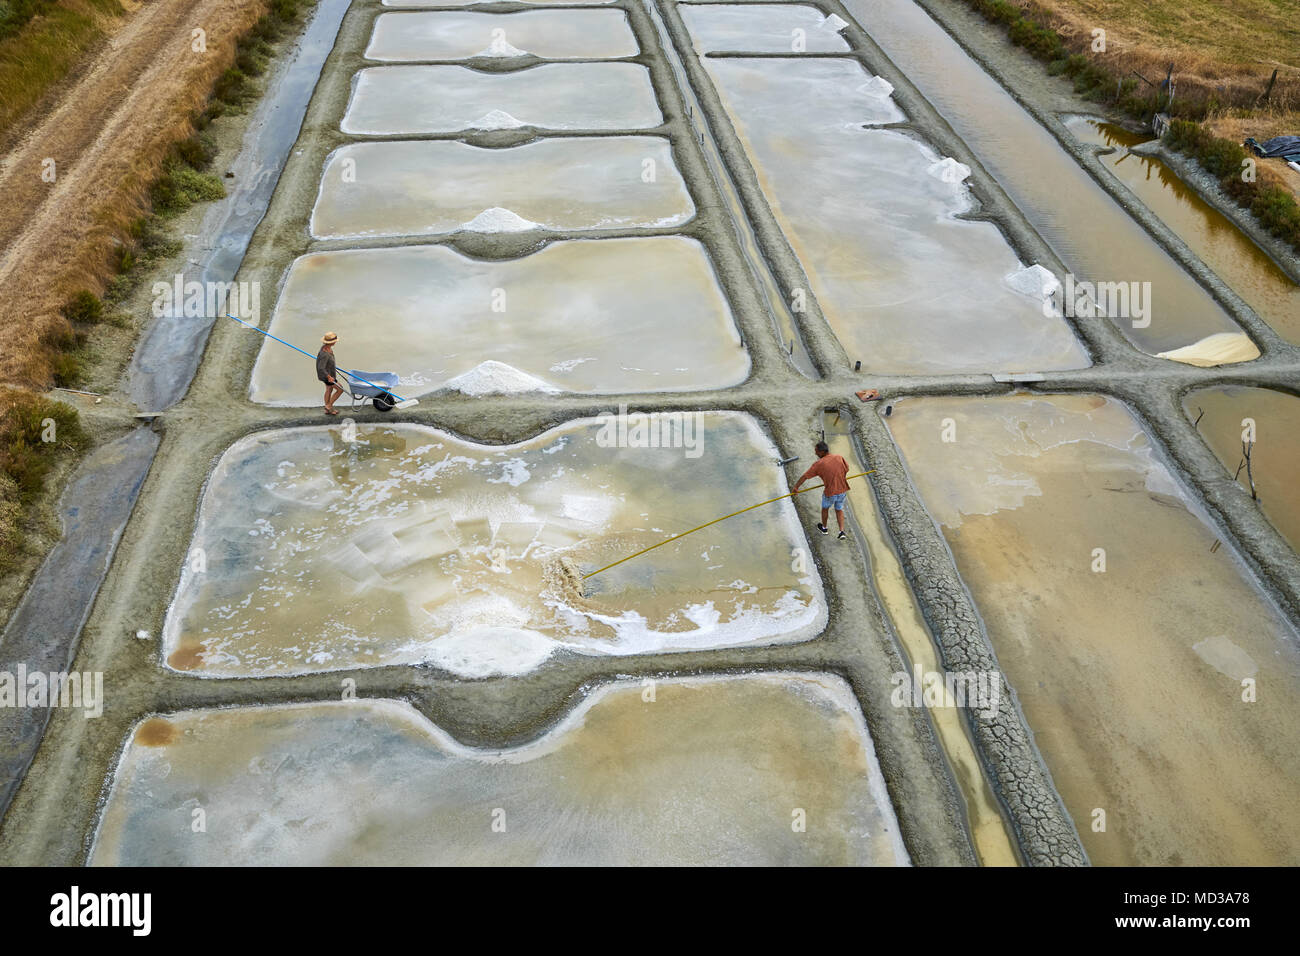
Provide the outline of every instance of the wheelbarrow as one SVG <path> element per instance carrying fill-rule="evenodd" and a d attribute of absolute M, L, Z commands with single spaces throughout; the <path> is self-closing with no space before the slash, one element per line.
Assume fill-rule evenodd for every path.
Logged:
<path fill-rule="evenodd" d="M 385 372 L 366 372 L 337 370 L 347 381 L 348 386 L 346 390 L 352 399 L 352 409 L 361 408 L 369 399 L 378 411 L 386 413 L 395 407 L 405 409 L 419 404 L 418 399 L 404 399 L 391 390 L 400 384 L 398 374 Z M 271 334 L 230 313 L 225 313 L 227 317 L 260 334 L 292 349 L 311 359 L 317 358 L 309 352 Z"/>
<path fill-rule="evenodd" d="M 396 407 L 408 407 L 419 403 L 413 399 L 402 399 L 391 391 L 399 385 L 399 377 L 396 373 L 386 372 L 362 372 L 354 370 L 338 370 L 338 374 L 346 380 L 347 391 L 350 396 L 354 410 L 362 407 L 369 400 L 377 411 L 385 413 Z"/>

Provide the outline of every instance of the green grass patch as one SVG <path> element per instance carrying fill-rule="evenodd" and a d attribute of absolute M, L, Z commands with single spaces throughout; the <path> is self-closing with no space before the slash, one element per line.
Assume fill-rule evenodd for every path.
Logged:
<path fill-rule="evenodd" d="M 0 41 L 16 34 L 38 13 L 53 6 L 55 0 L 0 0 Z"/>
<path fill-rule="evenodd" d="M 202 172 L 184 163 L 172 160 L 165 165 L 162 176 L 152 189 L 151 194 L 154 209 L 164 216 L 175 216 L 197 203 L 223 198 L 226 190 L 220 179 L 214 175 Z"/>
<path fill-rule="evenodd" d="M 50 471 L 62 456 L 83 451 L 88 442 L 75 408 L 31 393 L 10 390 L 0 393 L 0 570 L 7 571 L 15 565 L 23 544 L 23 515 L 42 491 Z"/>
<path fill-rule="evenodd" d="M 1255 158 L 1248 150 L 1232 141 L 1214 136 L 1197 123 L 1186 120 L 1173 120 L 1163 140 L 1169 148 L 1189 156 L 1217 178 L 1220 186 L 1237 204 L 1250 210 L 1269 233 L 1290 244 L 1300 253 L 1300 206 L 1289 191 L 1275 185 L 1262 184 L 1243 174 L 1251 167 L 1244 161 Z"/>

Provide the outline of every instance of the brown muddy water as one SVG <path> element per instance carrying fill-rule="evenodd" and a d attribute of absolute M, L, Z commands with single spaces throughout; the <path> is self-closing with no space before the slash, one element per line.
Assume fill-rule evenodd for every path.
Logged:
<path fill-rule="evenodd" d="M 562 722 L 533 743 L 501 752 L 465 748 L 403 701 L 381 699 L 183 712 L 150 718 L 135 729 L 120 760 L 91 853 L 92 865 L 908 865 L 867 727 L 849 687 L 836 676 L 777 674 L 614 683 L 597 689 Z M 194 832 L 199 813 L 206 829 Z"/>
<path fill-rule="evenodd" d="M 577 420 L 514 446 L 479 445 L 424 426 L 361 427 L 352 423 L 257 432 L 237 442 L 221 457 L 205 489 L 190 554 L 163 629 L 164 656 L 170 667 L 207 677 L 289 674 L 425 661 L 467 677 L 531 671 L 562 647 L 586 654 L 615 655 L 809 639 L 822 628 L 827 614 L 820 578 L 807 556 L 805 539 L 789 499 L 749 514 L 746 521 L 714 526 L 587 579 L 585 597 L 565 592 L 553 575 L 560 558 L 591 572 L 700 524 L 788 491 L 774 445 L 749 415 L 726 412 L 636 414 Z"/>
<path fill-rule="evenodd" d="M 881 522 L 869 477 L 850 481 L 849 512 L 866 545 L 874 589 L 913 671 L 923 675 L 944 673 L 942 661 L 898 557 Z M 978 859 L 984 866 L 1017 866 L 1020 858 L 999 804 L 988 783 L 964 719 L 951 696 L 945 693 L 942 705 L 927 709 L 965 806 L 967 827 Z M 852 439 L 848 422 L 834 415 L 824 422 L 827 440 L 833 453 L 842 455 L 849 464 L 850 475 L 867 471 Z"/>
<path fill-rule="evenodd" d="M 1199 420 L 1198 430 L 1230 474 L 1236 474 L 1243 487 L 1250 489 L 1249 478 L 1243 463 L 1243 438 L 1252 437 L 1255 443 L 1251 451 L 1251 467 L 1260 507 L 1271 522 L 1295 549 L 1300 550 L 1300 432 L 1300 397 L 1271 389 L 1237 386 L 1224 386 L 1194 391 L 1182 402 L 1190 420 Z"/>
<path fill-rule="evenodd" d="M 1159 159 L 1128 151 L 1151 138 L 1091 117 L 1070 117 L 1064 124 L 1080 141 L 1115 149 L 1113 153 L 1100 157 L 1110 171 L 1190 246 L 1192 250 L 1280 335 L 1293 343 L 1300 343 L 1300 289 L 1269 255 L 1246 236 L 1229 219 L 1202 198 Z"/>
<path fill-rule="evenodd" d="M 988 399 L 927 398 L 899 401 L 887 422 L 924 502 L 941 528 L 988 629 L 999 663 L 1017 692 L 1029 725 L 1093 863 L 1105 865 L 1255 865 L 1300 863 L 1300 808 L 1295 782 L 1300 776 L 1300 649 L 1295 632 L 1251 583 L 1229 547 L 1215 548 L 1217 535 L 1156 455 L 1140 424 L 1123 405 L 1101 396 L 1011 397 Z"/>

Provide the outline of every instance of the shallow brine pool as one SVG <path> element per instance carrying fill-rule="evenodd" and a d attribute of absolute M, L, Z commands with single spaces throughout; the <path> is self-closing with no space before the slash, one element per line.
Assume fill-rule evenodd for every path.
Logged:
<path fill-rule="evenodd" d="M 136 727 L 121 758 L 91 854 L 93 865 L 907 865 L 908 860 L 866 725 L 849 686 L 832 675 L 770 675 L 613 683 L 594 690 L 571 714 L 533 743 L 498 752 L 464 747 L 404 702 L 382 699 L 184 712 L 149 718 Z M 203 815 L 204 832 L 195 833 L 196 810 Z"/>
<path fill-rule="evenodd" d="M 333 152 L 327 161 L 311 222 L 312 236 L 326 238 L 448 234 L 463 230 L 493 232 L 545 228 L 557 231 L 587 231 L 682 225 L 694 215 L 694 205 L 675 164 L 668 140 L 660 137 L 549 138 L 506 149 L 485 149 L 453 141 L 372 142 L 347 145 Z"/>
<path fill-rule="evenodd" d="M 509 73 L 487 73 L 456 65 L 411 65 L 367 68 L 359 71 L 341 130 L 350 135 L 398 135 L 505 129 L 529 126 L 552 130 L 634 130 L 658 127 L 663 121 L 646 67 L 632 63 L 548 63 Z"/>
<path fill-rule="evenodd" d="M 587 579 L 584 593 L 565 581 L 560 559 L 588 573 L 688 529 L 787 491 L 776 448 L 751 417 L 735 412 L 639 414 L 637 409 L 614 409 L 608 417 L 574 421 L 514 446 L 480 445 L 425 426 L 362 427 L 349 423 L 258 432 L 238 441 L 220 459 L 206 487 L 191 553 L 166 620 L 163 651 L 170 667 L 212 677 L 286 674 L 400 663 L 430 662 L 467 677 L 526 672 L 563 647 L 584 653 L 617 655 L 805 639 L 817 633 L 827 616 L 821 585 L 789 499 L 701 531 Z"/>
<path fill-rule="evenodd" d="M 372 60 L 391 61 L 468 59 L 477 56 L 500 57 L 531 55 L 544 59 L 586 59 L 634 56 L 640 51 L 625 14 L 620 10 L 541 10 L 499 14 L 476 12 L 440 11 L 385 13 L 378 17 L 365 56 Z"/>
<path fill-rule="evenodd" d="M 868 127 L 904 118 L 874 80 L 855 61 L 834 59 L 726 59 L 704 60 L 755 166 L 759 181 L 807 275 L 824 314 L 851 361 L 861 360 L 864 368 L 893 374 L 962 371 L 1003 372 L 1087 367 L 1090 360 L 1066 324 L 1039 295 L 1017 291 L 1012 285 L 1023 266 L 994 224 L 955 218 L 973 207 L 969 191 L 962 181 L 964 167 L 942 158 L 923 143 L 902 132 Z"/>
<path fill-rule="evenodd" d="M 838 30 L 844 23 L 827 17 L 814 7 L 781 3 L 769 3 L 761 6 L 727 5 L 681 6 L 679 11 L 693 37 L 696 50 L 702 52 L 796 53 L 843 52 L 851 49 Z"/>
<path fill-rule="evenodd" d="M 413 398 L 445 387 L 471 394 L 530 391 L 616 393 L 725 388 L 745 380 L 751 363 L 704 247 L 693 239 L 669 236 L 556 242 L 520 260 L 474 260 L 442 245 L 314 253 L 296 260 L 278 297 L 269 330 L 278 337 L 313 351 L 328 330 L 341 336 L 335 353 L 341 369 L 396 371 L 403 382 L 398 394 Z M 250 395 L 255 402 L 276 405 L 315 405 L 324 399 L 310 359 L 269 339 L 264 342 L 252 375 Z"/>
<path fill-rule="evenodd" d="M 1041 751 L 1092 862 L 1103 865 L 1255 865 L 1300 863 L 1300 801 L 1295 800 L 1295 781 L 1300 778 L 1300 646 L 1293 630 L 1249 579 L 1242 565 L 1160 459 L 1140 424 L 1126 406 L 1101 396 L 1011 397 L 989 399 L 929 398 L 897 402 L 888 423 L 926 507 L 942 528 Z"/>

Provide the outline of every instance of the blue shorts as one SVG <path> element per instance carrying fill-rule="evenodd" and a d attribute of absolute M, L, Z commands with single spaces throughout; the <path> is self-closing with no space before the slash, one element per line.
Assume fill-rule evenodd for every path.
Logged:
<path fill-rule="evenodd" d="M 836 511 L 843 511 L 847 492 L 830 496 L 822 495 L 821 508 L 824 510 L 829 510 L 833 506 Z"/>

